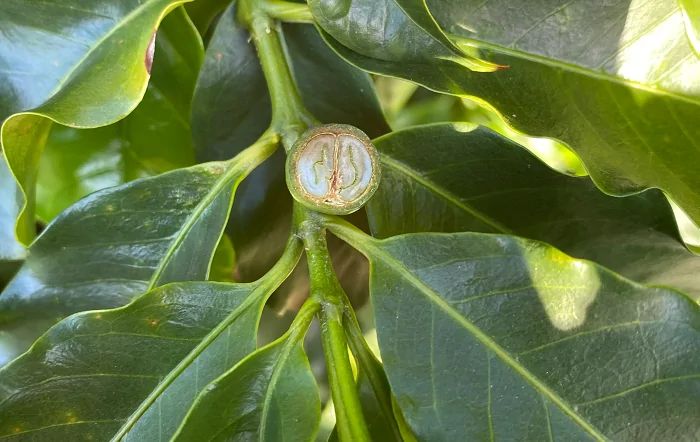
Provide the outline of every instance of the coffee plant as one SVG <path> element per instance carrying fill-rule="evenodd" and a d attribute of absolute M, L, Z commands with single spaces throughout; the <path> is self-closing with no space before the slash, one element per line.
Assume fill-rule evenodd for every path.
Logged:
<path fill-rule="evenodd" d="M 687 0 L 1 0 L 0 13 L 0 439 L 8 441 L 251 441 L 699 441 L 700 433 L 700 234 L 700 6 Z"/>

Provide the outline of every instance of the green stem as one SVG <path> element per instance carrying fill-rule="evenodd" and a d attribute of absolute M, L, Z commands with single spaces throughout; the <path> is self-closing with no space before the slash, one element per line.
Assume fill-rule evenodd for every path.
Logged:
<path fill-rule="evenodd" d="M 304 4 L 281 0 L 268 0 L 263 2 L 263 7 L 266 13 L 272 17 L 283 22 L 306 23 L 314 23 L 314 18 L 309 8 L 308 4 Z"/>
<path fill-rule="evenodd" d="M 281 28 L 277 22 L 271 17 L 266 9 L 266 2 L 258 0 L 242 0 L 239 9 L 239 18 L 248 29 L 257 51 L 270 93 L 272 105 L 272 118 L 271 129 L 281 135 L 285 149 L 289 150 L 298 137 L 311 125 L 315 124 L 315 120 L 305 108 L 293 78 L 283 45 L 283 38 Z"/>
<path fill-rule="evenodd" d="M 298 233 L 304 241 L 307 251 L 307 257 L 311 283 L 311 298 L 317 301 L 321 306 L 319 314 L 324 352 L 327 367 L 329 384 L 336 414 L 336 424 L 341 442 L 369 441 L 370 439 L 358 394 L 348 351 L 348 345 L 344 331 L 343 318 L 346 297 L 333 269 L 326 241 L 326 230 L 318 223 L 316 214 L 295 203 L 295 219 Z"/>
<path fill-rule="evenodd" d="M 323 227 L 328 229 L 336 236 L 349 244 L 368 258 L 371 253 L 371 249 L 376 246 L 376 244 L 379 240 L 365 233 L 354 225 L 339 217 L 334 215 L 321 214 L 317 214 L 318 221 Z"/>
<path fill-rule="evenodd" d="M 395 440 L 400 441 L 403 439 L 398 425 L 394 416 L 393 406 L 391 401 L 392 395 L 389 385 L 380 362 L 374 355 L 368 345 L 362 333 L 354 312 L 352 308 L 348 305 L 344 312 L 345 314 L 345 332 L 348 339 L 351 350 L 360 368 L 366 377 L 375 395 L 378 404 L 381 411 L 385 416 L 389 424 Z"/>

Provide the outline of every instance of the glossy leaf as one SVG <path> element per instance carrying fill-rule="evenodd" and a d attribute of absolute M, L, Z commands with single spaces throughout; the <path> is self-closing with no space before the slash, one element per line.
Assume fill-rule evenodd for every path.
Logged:
<path fill-rule="evenodd" d="M 284 37 L 289 53 L 289 58 L 297 86 L 307 109 L 321 122 L 330 124 L 335 123 L 349 124 L 359 128 L 372 138 L 388 133 L 390 129 L 384 117 L 369 75 L 350 65 L 337 56 L 321 39 L 316 29 L 312 25 L 288 23 L 283 26 Z"/>
<path fill-rule="evenodd" d="M 0 26 L 5 36 L 0 47 L 0 113 L 0 141 L 11 169 L 25 194 L 27 205 L 17 226 L 19 239 L 25 243 L 32 241 L 31 226 L 34 222 L 34 189 L 39 159 L 52 121 L 72 127 L 96 127 L 115 122 L 131 112 L 143 96 L 148 82 L 153 55 L 154 31 L 166 13 L 186 0 L 148 0 L 144 2 L 122 1 L 50 0 L 38 4 L 27 0 L 13 0 L 0 4 Z"/>
<path fill-rule="evenodd" d="M 687 250 L 680 238 L 672 210 L 661 192 L 652 190 L 624 198 L 611 197 L 600 192 L 589 178 L 567 176 L 550 169 L 522 147 L 486 128 L 464 124 L 437 124 L 397 132 L 374 141 L 382 156 L 383 182 L 368 207 L 371 229 L 376 236 L 385 237 L 414 232 L 450 232 L 469 231 L 512 234 L 546 242 L 577 258 L 590 259 L 638 282 L 667 285 L 684 291 L 700 301 L 700 257 Z"/>
<path fill-rule="evenodd" d="M 304 442 L 312 441 L 318 430 L 320 403 L 318 388 L 303 347 L 303 340 L 292 332 L 253 353 L 228 372 L 208 385 L 201 393 L 175 437 L 176 441 L 251 440 L 277 442 L 297 441 Z"/>
<path fill-rule="evenodd" d="M 165 440 L 172 436 L 201 389 L 255 349 L 256 327 L 266 296 L 252 294 L 259 284 L 239 285 L 195 282 L 171 284 L 147 293 L 127 306 L 114 310 L 83 312 L 67 318 L 55 326 L 34 345 L 30 351 L 0 370 L 0 436 L 12 440 L 52 441 L 107 440 L 152 441 L 156 435 Z M 264 289 L 268 294 L 273 287 L 269 286 Z"/>
<path fill-rule="evenodd" d="M 78 129 L 56 124 L 52 126 L 41 160 L 37 186 L 37 214 L 43 221 L 50 221 L 71 204 L 97 190 L 123 184 L 134 179 L 155 175 L 194 164 L 194 154 L 190 129 L 190 104 L 199 68 L 202 62 L 203 50 L 201 39 L 186 14 L 183 7 L 178 7 L 164 19 L 157 34 L 151 79 L 143 99 L 132 113 L 115 124 L 95 129 Z"/>
<path fill-rule="evenodd" d="M 382 358 L 395 397 L 419 440 L 614 440 L 618 441 L 695 440 L 700 435 L 699 406 L 696 393 L 700 385 L 700 337 L 697 326 L 700 306 L 676 290 L 638 285 L 590 262 L 573 259 L 546 244 L 509 236 L 472 233 L 448 234 L 412 234 L 376 241 L 336 222 L 329 223 L 332 231 L 364 251 L 372 263 L 371 292 Z"/>
<path fill-rule="evenodd" d="M 271 116 L 271 107 L 264 77 L 258 61 L 254 45 L 249 40 L 248 32 L 240 26 L 236 17 L 237 2 L 233 1 L 219 21 L 207 48 L 204 61 L 197 80 L 192 106 L 192 132 L 198 161 L 219 161 L 231 158 L 257 140 L 268 127 Z"/>
<path fill-rule="evenodd" d="M 683 30 L 682 16 L 674 0 L 651 2 L 628 0 L 604 5 L 597 2 L 552 3 L 544 0 L 527 2 L 527 7 L 515 8 L 512 2 L 471 0 L 462 2 L 429 1 L 430 10 L 446 31 L 460 35 L 460 47 L 481 51 L 488 60 L 510 67 L 488 75 L 449 66 L 441 67 L 403 64 L 369 58 L 340 44 L 328 35 L 324 37 L 341 56 L 367 71 L 408 79 L 440 92 L 477 97 L 497 110 L 510 126 L 531 136 L 555 138 L 567 144 L 581 157 L 595 183 L 606 192 L 615 195 L 628 195 L 653 186 L 665 190 L 698 224 L 700 220 L 700 179 L 691 165 L 700 161 L 694 142 L 699 136 L 697 126 L 692 123 L 700 113 L 700 84 L 697 80 L 700 62 L 693 53 Z"/>
<path fill-rule="evenodd" d="M 0 296 L 0 323 L 5 325 L 19 318 L 61 318 L 78 311 L 121 306 L 150 289 L 170 282 L 206 279 L 213 254 L 227 220 L 235 187 L 246 174 L 274 151 L 274 144 L 258 146 L 242 154 L 230 163 L 210 163 L 135 181 L 125 185 L 95 193 L 72 206 L 52 222 L 29 249 L 29 256 L 17 275 Z"/>
<path fill-rule="evenodd" d="M 3 288 L 6 282 L 8 281 L 18 268 L 25 255 L 25 248 L 16 240 L 14 229 L 15 221 L 20 210 L 21 195 L 14 179 L 5 161 L 4 157 L 0 152 L 0 288 Z"/>
<path fill-rule="evenodd" d="M 682 12 L 687 36 L 696 54 L 700 54 L 700 4 L 695 0 L 677 0 Z"/>
<path fill-rule="evenodd" d="M 435 22 L 423 0 L 309 0 L 309 4 L 311 11 L 319 26 L 348 48 L 371 59 L 393 62 L 428 66 L 432 64 L 444 66 L 452 65 L 481 72 L 490 72 L 496 70 L 497 66 L 461 52 L 444 34 Z"/>

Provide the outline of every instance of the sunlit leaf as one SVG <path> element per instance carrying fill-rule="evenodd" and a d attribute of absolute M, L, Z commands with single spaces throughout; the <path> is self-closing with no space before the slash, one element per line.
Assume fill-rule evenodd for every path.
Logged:
<path fill-rule="evenodd" d="M 686 31 L 688 38 L 696 53 L 696 54 L 700 54 L 700 4 L 695 0 L 677 0 L 682 12 Z"/>
<path fill-rule="evenodd" d="M 47 223 L 73 203 L 95 191 L 123 184 L 134 179 L 150 176 L 194 164 L 194 154 L 189 126 L 190 103 L 203 54 L 202 44 L 198 34 L 187 17 L 183 8 L 179 7 L 164 19 L 157 33 L 151 79 L 143 99 L 130 115 L 114 124 L 96 129 L 79 129 L 53 124 L 40 163 L 37 187 L 37 215 Z"/>
<path fill-rule="evenodd" d="M 383 362 L 395 397 L 419 440 L 622 440 L 695 440 L 700 434 L 698 391 L 700 387 L 700 335 L 697 328 L 700 307 L 688 297 L 674 290 L 638 285 L 592 263 L 574 259 L 545 244 L 510 236 L 473 233 L 445 234 L 412 234 L 376 241 L 334 221 L 328 223 L 332 231 L 361 249 L 372 262 L 371 293 Z"/>
<path fill-rule="evenodd" d="M 525 149 L 486 128 L 462 124 L 438 124 L 397 132 L 377 140 L 376 145 L 382 156 L 382 184 L 367 208 L 371 227 L 376 236 L 385 237 L 414 232 L 449 232 L 470 231 L 513 234 L 546 242 L 577 258 L 591 259 L 635 281 L 672 286 L 700 300 L 700 257 L 687 250 L 680 238 L 672 210 L 662 194 L 655 189 L 624 198 L 616 198 L 604 194 L 586 177 L 565 176 L 547 167 Z"/>
<path fill-rule="evenodd" d="M 26 244 L 33 238 L 35 181 L 39 161 L 52 121 L 72 127 L 96 127 L 115 122 L 131 112 L 143 96 L 148 82 L 153 56 L 155 30 L 166 13 L 187 0 L 146 0 L 142 2 L 101 0 L 49 0 L 38 3 L 30 0 L 13 0 L 0 3 L 0 28 L 4 30 L 0 49 L 0 103 L 0 141 L 8 162 L 25 195 L 26 207 L 18 222 L 17 231 L 20 241 Z"/>
<path fill-rule="evenodd" d="M 533 136 L 555 138 L 570 146 L 581 158 L 595 183 L 608 194 L 629 195 L 654 186 L 666 191 L 696 222 L 700 224 L 700 177 L 693 166 L 700 161 L 700 152 L 694 145 L 700 136 L 698 126 L 693 123 L 700 114 L 700 60 L 695 55 L 685 34 L 682 15 L 675 0 L 648 1 L 630 0 L 605 4 L 597 2 L 563 2 L 555 4 L 544 0 L 513 2 L 472 0 L 457 2 L 434 0 L 427 4 L 443 29 L 460 37 L 456 40 L 463 49 L 479 52 L 490 61 L 510 67 L 487 75 L 458 67 L 400 63 L 368 57 L 326 34 L 324 38 L 345 59 L 367 71 L 407 79 L 444 93 L 476 97 L 496 109 L 507 124 L 521 132 Z M 356 31 L 358 36 L 379 32 L 368 23 Z"/>

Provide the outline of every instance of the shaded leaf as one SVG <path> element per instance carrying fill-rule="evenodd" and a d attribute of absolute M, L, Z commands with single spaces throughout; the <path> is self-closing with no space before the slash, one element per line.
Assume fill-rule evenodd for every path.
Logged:
<path fill-rule="evenodd" d="M 441 124 L 414 128 L 379 138 L 375 143 L 382 156 L 382 184 L 367 207 L 373 234 L 384 237 L 413 232 L 449 232 L 468 231 L 506 233 L 544 241 L 575 257 L 593 260 L 635 281 L 672 286 L 700 299 L 699 280 L 700 258 L 686 249 L 680 238 L 672 210 L 661 192 L 652 190 L 624 198 L 611 197 L 600 192 L 589 178 L 566 176 L 548 168 L 522 147 L 483 127 L 464 124 Z"/>
<path fill-rule="evenodd" d="M 134 179 L 150 176 L 194 164 L 194 155 L 189 125 L 190 115 L 190 103 L 203 54 L 201 39 L 181 6 L 164 19 L 157 34 L 151 79 L 143 99 L 132 113 L 115 124 L 95 129 L 77 129 L 56 124 L 52 126 L 41 160 L 37 186 L 37 214 L 43 220 L 48 222 L 73 203 L 95 191 L 123 184 Z"/>
<path fill-rule="evenodd" d="M 33 237 L 32 233 L 36 173 L 41 153 L 52 121 L 74 127 L 96 127 L 115 122 L 128 114 L 143 97 L 150 74 L 154 32 L 165 13 L 187 0 L 148 0 L 141 2 L 121 0 L 115 5 L 113 1 L 49 0 L 39 3 L 26 0 L 11 0 L 0 4 L 0 24 L 4 37 L 0 50 L 0 116 L 0 141 L 8 162 L 24 193 L 27 205 L 17 226 L 19 240 L 28 245 Z"/>
<path fill-rule="evenodd" d="M 388 133 L 390 129 L 385 120 L 370 77 L 365 73 L 348 64 L 334 53 L 323 41 L 314 27 L 308 24 L 285 23 L 283 27 L 284 38 L 289 54 L 289 60 L 293 71 L 294 79 L 306 107 L 321 123 L 338 123 L 349 124 L 359 128 L 372 138 Z"/>
<path fill-rule="evenodd" d="M 209 279 L 211 281 L 224 282 L 234 282 L 233 275 L 235 271 L 236 261 L 235 252 L 232 243 L 228 236 L 225 233 L 221 238 L 213 256 L 210 270 Z"/>
<path fill-rule="evenodd" d="M 167 440 L 175 431 L 201 389 L 255 349 L 256 327 L 266 296 L 284 276 L 278 273 L 272 280 L 261 284 L 180 283 L 168 285 L 145 294 L 127 306 L 114 310 L 83 312 L 67 318 L 55 326 L 34 345 L 31 350 L 0 371 L 0 434 L 4 437 L 25 440 L 107 440 L 152 441 L 155 434 Z"/>
<path fill-rule="evenodd" d="M 150 289 L 170 282 L 206 279 L 213 254 L 227 220 L 235 187 L 246 174 L 274 151 L 274 144 L 261 144 L 242 154 L 229 163 L 210 163 L 135 181 L 119 187 L 97 192 L 70 207 L 55 219 L 29 249 L 29 256 L 17 275 L 0 296 L 0 323 L 7 324 L 19 319 L 42 318 L 61 318 L 81 310 L 118 307 Z"/>
<path fill-rule="evenodd" d="M 527 8 L 514 8 L 512 2 L 471 0 L 464 2 L 436 1 L 429 2 L 430 9 L 445 30 L 461 35 L 459 47 L 480 51 L 490 61 L 511 67 L 486 75 L 450 66 L 442 67 L 400 64 L 367 57 L 342 45 L 327 34 L 324 38 L 342 57 L 367 71 L 408 79 L 440 92 L 477 97 L 497 110 L 509 125 L 528 135 L 555 138 L 567 144 L 580 156 L 595 183 L 608 194 L 629 195 L 653 186 L 664 190 L 698 223 L 700 219 L 700 179 L 691 165 L 700 161 L 694 144 L 699 135 L 695 121 L 700 110 L 699 61 L 695 56 L 684 33 L 681 14 L 674 0 L 647 2 L 629 0 L 611 3 L 597 2 L 552 2 L 541 0 L 527 3 Z"/>
<path fill-rule="evenodd" d="M 318 388 L 303 347 L 303 337 L 291 330 L 280 339 L 254 352 L 228 372 L 208 385 L 199 396 L 175 437 L 174 441 L 202 441 L 242 439 L 264 441 L 312 441 L 317 431 L 320 414 L 320 402 Z"/>
<path fill-rule="evenodd" d="M 638 285 L 592 263 L 573 259 L 546 244 L 509 236 L 472 233 L 448 234 L 411 234 L 379 241 L 359 234 L 347 226 L 330 221 L 331 231 L 360 248 L 372 262 L 371 293 L 383 363 L 396 399 L 419 440 L 612 440 L 625 441 L 696 440 L 700 434 L 698 391 L 700 383 L 699 305 L 674 290 Z"/>
<path fill-rule="evenodd" d="M 224 11 L 231 1 L 232 0 L 198 0 L 192 2 L 186 3 L 185 7 L 194 24 L 202 36 L 203 37 L 207 34 L 210 29 L 210 27 L 217 15 Z"/>
<path fill-rule="evenodd" d="M 241 27 L 236 18 L 237 2 L 233 1 L 219 21 L 207 48 L 204 61 L 197 80 L 192 106 L 192 132 L 198 161 L 218 161 L 230 159 L 257 140 L 268 127 L 271 116 L 271 108 L 265 80 L 253 45 L 246 30 Z"/>
<path fill-rule="evenodd" d="M 490 72 L 496 70 L 497 66 L 463 53 L 447 38 L 431 16 L 423 0 L 310 0 L 309 4 L 311 11 L 319 26 L 348 48 L 371 59 L 409 64 L 448 66 L 452 65 L 482 72 Z"/>

